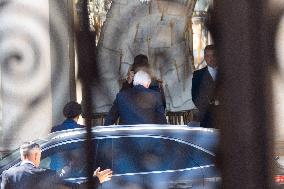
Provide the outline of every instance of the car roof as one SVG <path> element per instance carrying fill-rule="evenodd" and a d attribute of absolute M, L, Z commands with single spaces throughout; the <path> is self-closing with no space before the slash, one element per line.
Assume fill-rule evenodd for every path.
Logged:
<path fill-rule="evenodd" d="M 92 132 L 98 134 L 98 135 L 103 132 L 124 132 L 126 133 L 130 131 L 134 131 L 142 133 L 146 131 L 151 131 L 155 130 L 164 131 L 168 130 L 169 131 L 175 131 L 173 130 L 200 132 L 214 133 L 218 133 L 218 129 L 208 128 L 196 127 L 192 127 L 185 125 L 167 125 L 147 124 L 142 124 L 138 125 L 121 125 L 101 126 L 97 126 L 92 128 Z M 49 134 L 45 139 L 53 139 L 55 138 L 75 135 L 82 134 L 86 134 L 86 129 L 84 128 L 75 128 L 77 129 L 72 129 L 59 131 L 55 132 Z"/>
<path fill-rule="evenodd" d="M 141 125 L 123 125 L 101 126 L 97 126 L 92 129 L 92 135 L 95 137 L 103 137 L 126 136 L 139 136 L 143 135 L 154 136 L 164 136 L 170 138 L 176 138 L 188 143 L 190 143 L 201 147 L 214 153 L 216 149 L 218 141 L 218 130 L 216 129 L 197 127 L 190 127 L 186 125 L 167 125 L 147 124 Z M 87 132 L 85 128 L 76 128 L 78 129 L 73 129 L 51 133 L 45 138 L 42 140 L 47 141 L 54 141 L 55 143 L 60 141 L 73 139 L 76 138 L 86 139 L 86 134 Z"/>

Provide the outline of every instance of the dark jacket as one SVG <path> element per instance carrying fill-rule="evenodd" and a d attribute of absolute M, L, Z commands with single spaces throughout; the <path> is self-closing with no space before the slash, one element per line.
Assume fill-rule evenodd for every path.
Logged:
<path fill-rule="evenodd" d="M 153 90 L 160 93 L 161 95 L 161 99 L 165 110 L 166 108 L 166 101 L 163 88 L 162 81 L 156 79 L 152 79 L 151 83 L 149 87 L 149 89 Z M 127 89 L 132 88 L 133 88 L 133 82 L 130 83 L 130 85 L 126 79 L 122 84 L 122 89 L 121 87 L 120 92 Z"/>
<path fill-rule="evenodd" d="M 79 128 L 83 128 L 83 126 L 79 124 L 72 119 L 66 119 L 62 124 L 55 126 L 51 129 L 51 132 L 54 132 L 64 130 Z"/>
<path fill-rule="evenodd" d="M 215 91 L 215 82 L 210 74 L 208 70 L 208 67 L 206 67 L 199 70 L 198 70 L 193 73 L 192 84 L 192 91 L 191 89 L 192 95 L 192 99 L 196 107 L 198 108 L 199 112 L 199 117 L 201 124 L 202 127 L 212 127 L 212 112 L 214 108 L 214 103 L 213 103 L 216 98 Z"/>
<path fill-rule="evenodd" d="M 3 172 L 2 175 L 1 189 L 52 189 L 50 188 L 55 189 L 59 187 L 61 183 L 60 180 L 59 176 L 57 175 L 55 171 L 50 170 L 46 169 L 37 168 L 33 165 L 29 163 L 25 163 L 21 165 L 16 167 L 13 167 Z"/>
<path fill-rule="evenodd" d="M 48 169 L 46 169 L 38 168 L 33 165 L 29 163 L 25 163 L 16 167 L 13 167 L 3 172 L 2 175 L 1 189 L 58 189 L 62 187 L 63 186 L 70 188 L 76 188 L 78 187 L 76 183 L 68 183 L 63 180 L 55 171 Z M 94 177 L 93 179 L 94 184 L 94 188 L 97 188 L 100 184 L 98 177 Z M 88 183 L 83 183 L 80 185 L 84 186 Z"/>
<path fill-rule="evenodd" d="M 119 116 L 120 120 L 120 124 L 130 125 L 133 124 L 166 124 L 165 110 L 163 106 L 161 95 L 160 93 L 146 88 L 141 85 L 139 85 L 122 91 L 118 93 L 112 107 L 109 112 L 105 120 L 105 125 L 110 125 L 114 124 Z"/>

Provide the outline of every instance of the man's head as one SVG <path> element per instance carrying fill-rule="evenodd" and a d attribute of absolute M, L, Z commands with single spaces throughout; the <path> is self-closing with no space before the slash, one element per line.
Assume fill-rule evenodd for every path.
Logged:
<path fill-rule="evenodd" d="M 133 73 L 137 73 L 139 70 L 143 70 L 145 71 L 149 69 L 150 67 L 150 65 L 148 61 L 148 57 L 146 55 L 141 54 L 137 55 L 134 59 L 134 62 L 132 66 L 132 69 L 131 70 L 135 72 Z"/>
<path fill-rule="evenodd" d="M 26 143 L 22 144 L 20 148 L 21 160 L 28 160 L 34 163 L 35 166 L 38 167 L 40 165 L 41 153 L 40 145 L 36 143 L 32 142 L 24 142 Z"/>
<path fill-rule="evenodd" d="M 63 113 L 66 118 L 67 118 L 76 119 L 74 118 L 78 119 L 80 114 L 82 113 L 82 109 L 80 104 L 74 101 L 71 101 L 69 102 L 64 106 Z"/>
<path fill-rule="evenodd" d="M 207 45 L 204 50 L 204 58 L 208 66 L 212 67 L 213 68 L 217 67 L 216 54 L 215 46 L 213 45 Z"/>
<path fill-rule="evenodd" d="M 151 82 L 151 78 L 149 74 L 146 72 L 141 70 L 137 72 L 134 76 L 133 84 L 134 86 L 138 85 L 142 85 L 146 88 L 149 88 Z"/>

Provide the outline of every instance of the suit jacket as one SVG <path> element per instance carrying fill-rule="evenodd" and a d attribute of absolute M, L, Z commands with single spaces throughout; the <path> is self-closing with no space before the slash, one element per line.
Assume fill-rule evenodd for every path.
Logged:
<path fill-rule="evenodd" d="M 51 129 L 51 132 L 54 132 L 64 130 L 79 128 L 83 128 L 83 126 L 79 124 L 72 119 L 66 119 L 62 124 L 55 126 Z"/>
<path fill-rule="evenodd" d="M 59 177 L 56 173 L 56 172 L 51 170 L 38 168 L 33 165 L 29 163 L 25 163 L 16 167 L 13 167 L 3 172 L 2 175 L 1 189 L 54 189 L 59 188 L 59 187 L 61 183 Z"/>
<path fill-rule="evenodd" d="M 163 88 L 162 81 L 160 81 L 156 79 L 152 79 L 151 83 L 150 84 L 149 89 L 153 90 L 157 92 L 161 93 L 162 102 L 165 109 L 166 109 L 166 101 L 164 92 Z M 128 82 L 126 79 L 122 84 L 122 88 L 119 90 L 121 91 L 131 88 L 133 88 L 134 87 L 133 82 L 129 83 Z"/>
<path fill-rule="evenodd" d="M 2 175 L 1 189 L 52 189 L 75 188 L 79 188 L 78 184 L 74 183 L 68 183 L 63 180 L 55 171 L 48 169 L 46 169 L 38 168 L 33 165 L 29 163 L 25 163 L 21 165 L 16 167 L 13 167 L 3 172 Z M 98 177 L 94 177 L 93 180 L 95 187 L 93 188 L 97 188 L 100 184 Z M 87 182 L 85 183 L 80 184 L 80 186 L 86 186 Z"/>
<path fill-rule="evenodd" d="M 216 98 L 215 95 L 215 82 L 210 74 L 208 70 L 208 67 L 201 68 L 203 69 L 198 70 L 193 73 L 192 84 L 192 91 L 191 89 L 192 95 L 192 99 L 196 107 L 198 108 L 199 112 L 199 118 L 201 122 L 201 126 L 206 127 L 212 127 L 211 123 L 208 123 L 212 121 L 212 114 L 211 114 L 214 108 L 214 103 L 213 103 Z"/>
<path fill-rule="evenodd" d="M 150 89 L 148 89 L 141 85 L 132 87 L 126 90 L 120 91 L 117 95 L 112 107 L 109 112 L 105 120 L 105 125 L 109 125 L 114 124 L 119 116 L 120 120 L 120 124 L 130 125 L 133 124 L 166 124 L 165 110 L 162 101 L 161 95 L 160 93 Z"/>

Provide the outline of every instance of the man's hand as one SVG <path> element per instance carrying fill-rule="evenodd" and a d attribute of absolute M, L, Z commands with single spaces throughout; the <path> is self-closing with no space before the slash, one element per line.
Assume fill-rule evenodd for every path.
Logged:
<path fill-rule="evenodd" d="M 127 75 L 127 81 L 129 84 L 133 81 L 134 75 L 134 71 L 129 71 Z"/>
<path fill-rule="evenodd" d="M 96 175 L 99 179 L 100 183 L 101 183 L 111 180 L 112 175 L 112 171 L 111 169 L 107 169 L 100 171 L 100 167 L 99 167 L 95 170 L 94 175 L 95 177 Z"/>
<path fill-rule="evenodd" d="M 71 172 L 71 166 L 64 166 L 59 173 L 59 176 L 62 177 L 67 177 Z"/>

